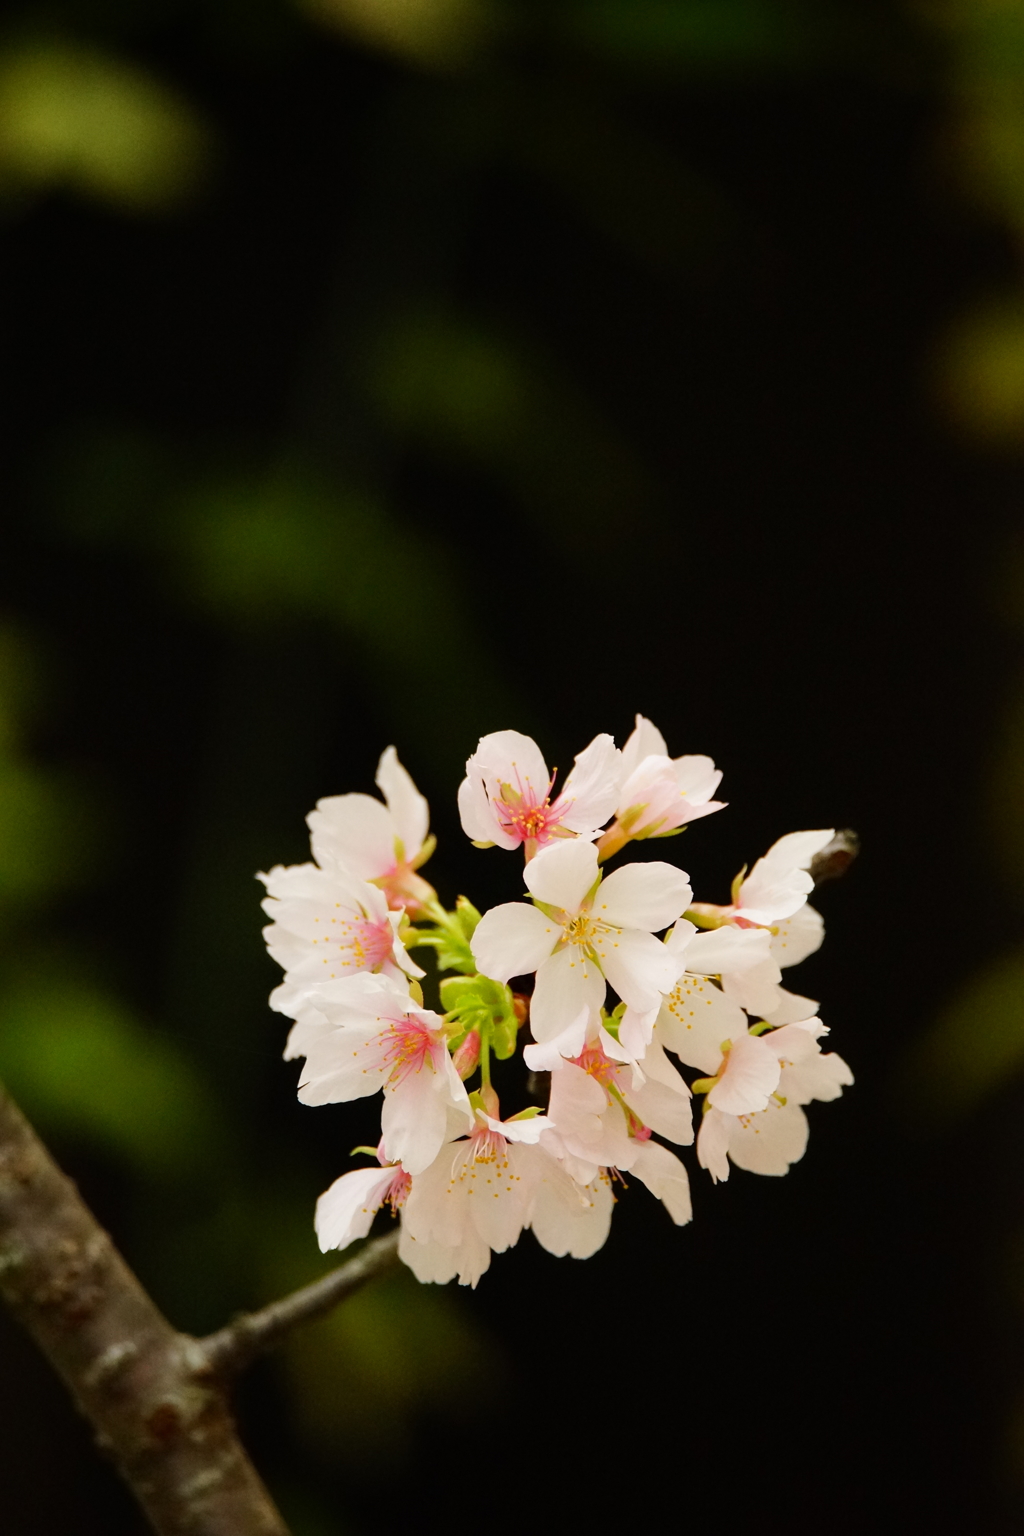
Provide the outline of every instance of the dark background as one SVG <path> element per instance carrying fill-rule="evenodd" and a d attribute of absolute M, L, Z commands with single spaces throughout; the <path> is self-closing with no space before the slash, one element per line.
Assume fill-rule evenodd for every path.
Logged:
<path fill-rule="evenodd" d="M 0 1070 L 174 1322 L 199 1332 L 320 1272 L 311 1209 L 372 1126 L 372 1109 L 299 1107 L 262 945 L 255 870 L 305 857 L 304 815 L 320 795 L 370 787 L 378 753 L 391 741 L 432 803 L 438 891 L 485 904 L 519 894 L 512 861 L 468 846 L 454 811 L 461 766 L 482 732 L 515 725 L 564 768 L 598 730 L 623 740 L 642 709 L 678 752 L 710 752 L 724 771 L 729 810 L 654 851 L 683 863 L 703 899 L 724 900 L 734 871 L 795 827 L 855 826 L 865 849 L 850 877 L 820 893 L 830 937 L 794 983 L 815 997 L 858 1081 L 835 1106 L 813 1106 L 809 1156 L 782 1182 L 738 1174 L 716 1190 L 691 1158 L 696 1218 L 678 1231 L 639 1187 L 621 1197 L 609 1245 L 586 1265 L 542 1255 L 528 1234 L 470 1294 L 386 1280 L 252 1373 L 238 1405 L 248 1443 L 298 1536 L 470 1521 L 508 1531 L 541 1518 L 595 1531 L 727 1521 L 787 1532 L 1019 1529 L 1024 1437 L 1018 1067 L 1024 1052 L 1020 783 L 1024 741 L 1019 443 L 1024 422 L 1024 6 L 614 0 L 489 8 L 449 0 L 85 4 L 26 7 L 0 37 L 0 343 L 7 377 L 0 615 Z M 11 1536 L 137 1532 L 141 1521 L 29 1344 L 0 1322 L 0 1497 Z"/>

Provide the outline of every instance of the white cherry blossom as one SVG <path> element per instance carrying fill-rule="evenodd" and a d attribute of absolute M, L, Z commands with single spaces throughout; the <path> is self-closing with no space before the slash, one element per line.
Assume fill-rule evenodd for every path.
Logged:
<path fill-rule="evenodd" d="M 405 990 L 382 976 L 362 974 L 324 985 L 317 990 L 315 1005 L 301 1014 L 290 1035 L 285 1055 L 307 1057 L 298 1092 L 300 1102 L 310 1105 L 345 1102 L 383 1090 L 382 1146 L 388 1161 L 401 1162 L 409 1174 L 418 1174 L 435 1160 L 443 1143 L 471 1127 L 473 1119 L 467 1092 L 451 1058 L 443 1020 L 435 1013 L 414 1004 Z"/>
<path fill-rule="evenodd" d="M 526 867 L 524 879 L 537 905 L 510 902 L 486 913 L 473 935 L 473 953 L 481 973 L 501 982 L 536 971 L 536 982 L 530 1010 L 531 1029 L 537 1042 L 550 1041 L 582 1019 L 585 1023 L 604 1001 L 606 979 L 630 1009 L 653 1018 L 678 975 L 678 961 L 653 933 L 669 925 L 688 905 L 692 894 L 686 875 L 666 863 L 630 864 L 602 878 L 594 845 L 581 839 L 555 844 L 541 851 Z"/>
<path fill-rule="evenodd" d="M 622 846 L 628 839 L 663 835 L 724 807 L 724 803 L 711 799 L 723 776 L 709 757 L 698 755 L 670 758 L 664 737 L 651 721 L 638 714 L 634 730 L 623 747 L 621 757 L 622 779 L 616 806 L 616 820 L 602 839 L 602 851 L 608 856 Z"/>
<path fill-rule="evenodd" d="M 433 888 L 415 872 L 433 850 L 433 839 L 428 837 L 429 807 L 391 746 L 380 757 L 376 778 L 386 803 L 359 792 L 322 798 L 307 818 L 314 857 L 323 870 L 339 869 L 382 888 L 391 907 L 416 916 L 434 895 Z"/>
<path fill-rule="evenodd" d="M 262 931 L 269 952 L 285 971 L 285 980 L 270 996 L 271 1007 L 295 1018 L 319 985 L 360 972 L 378 972 L 397 981 L 425 974 L 410 958 L 398 936 L 402 913 L 390 911 L 382 890 L 339 869 L 324 870 L 311 863 L 288 867 L 276 866 L 259 877 L 269 893 L 261 905 L 273 922 Z"/>
<path fill-rule="evenodd" d="M 489 1265 L 491 1252 L 502 1252 L 516 1243 L 529 1218 L 535 1189 L 545 1173 L 549 1159 L 537 1144 L 551 1122 L 543 1115 L 503 1122 L 478 1110 L 470 1137 L 444 1146 L 431 1166 L 416 1176 L 404 1209 L 400 1255 L 421 1280 L 443 1283 L 457 1275 L 460 1283 L 475 1286 Z"/>
<path fill-rule="evenodd" d="M 528 858 L 554 840 L 574 835 L 592 839 L 614 810 L 620 777 L 619 753 L 610 734 L 598 735 L 577 758 L 560 794 L 551 801 L 554 780 L 534 740 L 511 729 L 483 737 L 466 765 L 466 777 L 459 789 L 458 802 L 463 828 L 474 842 L 486 846 L 494 844 L 509 850 L 523 845 Z"/>
<path fill-rule="evenodd" d="M 829 1032 L 819 1019 L 815 1018 L 781 1027 L 753 1043 L 769 1046 L 779 1067 L 778 1083 L 762 1109 L 731 1112 L 726 1102 L 712 1103 L 712 1094 L 697 1137 L 697 1158 L 717 1182 L 728 1178 L 730 1160 L 745 1170 L 779 1177 L 804 1155 L 808 1134 L 808 1123 L 802 1105 L 815 1100 L 829 1101 L 839 1096 L 843 1087 L 853 1083 L 852 1073 L 843 1059 L 834 1053 L 821 1054 L 820 1037 Z"/>
<path fill-rule="evenodd" d="M 410 1175 L 398 1164 L 387 1164 L 381 1159 L 383 1166 L 352 1170 L 335 1181 L 317 1202 L 314 1225 L 321 1252 L 343 1249 L 354 1241 L 367 1235 L 377 1211 L 388 1203 L 395 1215 L 403 1207 L 411 1186 Z"/>
<path fill-rule="evenodd" d="M 813 857 L 834 838 L 834 829 L 792 833 L 778 840 L 741 882 L 733 905 L 722 910 L 734 921 L 769 926 L 793 915 L 803 906 L 815 883 L 808 870 Z"/>

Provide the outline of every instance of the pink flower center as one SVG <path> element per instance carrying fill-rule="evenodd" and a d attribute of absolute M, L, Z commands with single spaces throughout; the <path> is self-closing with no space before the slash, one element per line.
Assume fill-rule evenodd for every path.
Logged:
<path fill-rule="evenodd" d="M 382 1202 L 390 1205 L 394 1215 L 398 1212 L 404 1204 L 410 1191 L 412 1182 L 411 1177 L 399 1164 L 395 1171 L 395 1176 Z"/>
<path fill-rule="evenodd" d="M 548 795 L 540 801 L 531 787 L 521 792 L 506 784 L 502 785 L 501 798 L 492 803 L 503 830 L 521 843 L 530 842 L 543 846 L 559 835 L 560 824 L 568 808 L 559 800 L 553 806 L 550 802 L 550 792 L 554 782 L 553 777 L 548 786 Z"/>
<path fill-rule="evenodd" d="M 580 1056 L 576 1058 L 574 1063 L 603 1084 L 612 1079 L 618 1064 L 609 1059 L 599 1045 L 592 1045 L 586 1047 Z"/>
<path fill-rule="evenodd" d="M 336 921 L 340 932 L 334 941 L 342 951 L 348 950 L 341 963 L 348 969 L 362 971 L 377 971 L 391 953 L 394 943 L 394 934 L 390 923 L 385 919 L 379 922 L 368 919 L 341 919 Z"/>
<path fill-rule="evenodd" d="M 412 1016 L 404 1016 L 399 1019 L 389 1020 L 382 1037 L 383 1053 L 383 1065 L 391 1067 L 389 1083 L 395 1086 L 412 1073 L 420 1071 L 428 1063 L 433 1071 L 434 1034 L 424 1022 Z"/>

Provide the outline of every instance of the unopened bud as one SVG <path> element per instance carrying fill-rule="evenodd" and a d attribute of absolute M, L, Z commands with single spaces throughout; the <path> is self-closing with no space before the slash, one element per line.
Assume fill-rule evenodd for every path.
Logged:
<path fill-rule="evenodd" d="M 461 1079 L 465 1080 L 470 1077 L 479 1065 L 481 1041 L 479 1032 L 473 1028 L 465 1037 L 454 1053 L 452 1058 L 455 1068 Z"/>
<path fill-rule="evenodd" d="M 528 1021 L 530 1009 L 530 998 L 523 993 L 513 992 L 512 997 L 513 1009 L 516 1022 L 520 1028 Z"/>
<path fill-rule="evenodd" d="M 836 833 L 827 846 L 814 856 L 809 867 L 809 873 L 817 886 L 829 880 L 841 877 L 847 870 L 859 853 L 860 840 L 856 832 L 846 829 Z"/>

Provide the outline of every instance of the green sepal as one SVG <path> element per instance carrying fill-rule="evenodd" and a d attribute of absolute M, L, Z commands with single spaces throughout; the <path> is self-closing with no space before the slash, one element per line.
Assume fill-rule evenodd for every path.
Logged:
<path fill-rule="evenodd" d="M 763 1021 L 751 1026 L 748 1032 L 751 1036 L 760 1036 L 770 1031 L 776 1027 L 764 1021 Z"/>
<path fill-rule="evenodd" d="M 748 866 L 745 864 L 733 880 L 731 888 L 731 900 L 734 907 L 738 902 L 740 888 L 747 874 Z"/>
<path fill-rule="evenodd" d="M 465 896 L 461 895 L 456 900 L 455 918 L 466 940 L 471 940 L 476 928 L 481 920 L 482 914 Z"/>
<path fill-rule="evenodd" d="M 509 1123 L 533 1118 L 545 1112 L 538 1106 L 531 1106 L 513 1115 L 510 1120 Z"/>
<path fill-rule="evenodd" d="M 626 1009 L 626 1003 L 620 1002 L 609 1016 L 602 1008 L 602 1023 L 607 1032 L 618 1042 L 621 1023 Z"/>
<path fill-rule="evenodd" d="M 691 1085 L 691 1092 L 695 1094 L 708 1094 L 718 1081 L 718 1076 L 696 1079 Z"/>
<path fill-rule="evenodd" d="M 487 1036 L 496 1056 L 503 1061 L 512 1056 L 516 1049 L 518 1026 L 512 994 L 507 986 L 483 975 L 445 977 L 440 984 L 441 1000 L 448 1017 L 460 1025 L 461 1033 L 452 1037 L 454 1049 L 473 1027 Z"/>

